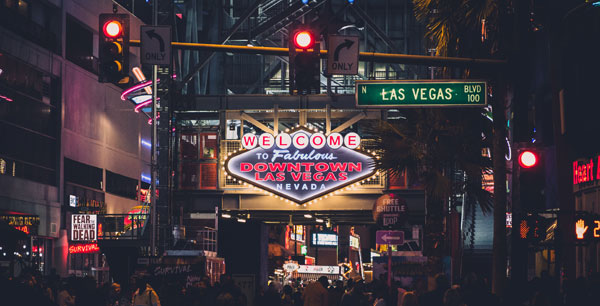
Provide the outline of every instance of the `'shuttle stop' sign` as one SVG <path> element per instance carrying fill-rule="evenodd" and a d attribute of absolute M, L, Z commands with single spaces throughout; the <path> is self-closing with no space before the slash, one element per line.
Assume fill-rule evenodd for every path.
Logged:
<path fill-rule="evenodd" d="M 360 136 L 355 133 L 349 133 L 344 136 L 338 133 L 332 133 L 326 136 L 321 133 L 313 133 L 305 129 L 299 129 L 288 134 L 283 132 L 276 136 L 266 133 L 258 136 L 253 134 L 245 134 L 242 138 L 242 146 L 247 150 L 233 156 L 226 162 L 226 170 L 230 175 L 248 183 L 298 203 L 304 203 L 324 195 L 330 192 L 371 176 L 375 172 L 373 159 L 368 155 L 356 150 L 360 144 Z"/>
<path fill-rule="evenodd" d="M 396 194 L 385 194 L 378 198 L 373 207 L 373 219 L 377 222 L 379 226 L 384 227 L 393 227 L 400 225 L 406 221 L 407 208 L 407 204 L 405 200 Z"/>

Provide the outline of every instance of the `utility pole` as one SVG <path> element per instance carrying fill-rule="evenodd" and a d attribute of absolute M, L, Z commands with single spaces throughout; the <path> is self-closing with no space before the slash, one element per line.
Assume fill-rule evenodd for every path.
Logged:
<path fill-rule="evenodd" d="M 150 256 L 156 256 L 157 229 L 157 200 L 156 196 L 157 160 L 157 93 L 158 89 L 157 84 L 158 65 L 152 65 L 152 140 L 151 163 L 151 223 L 152 227 L 151 240 L 151 245 Z M 152 25 L 157 25 L 158 17 L 158 1 L 153 1 Z"/>

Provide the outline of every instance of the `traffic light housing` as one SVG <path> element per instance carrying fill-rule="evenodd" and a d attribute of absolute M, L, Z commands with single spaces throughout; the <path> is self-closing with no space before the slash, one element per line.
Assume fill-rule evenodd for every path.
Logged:
<path fill-rule="evenodd" d="M 99 82 L 104 83 L 129 83 L 129 26 L 129 14 L 100 14 L 99 17 Z"/>
<path fill-rule="evenodd" d="M 292 28 L 289 32 L 289 63 L 290 73 L 289 77 L 290 83 L 290 94 L 294 95 L 299 94 L 316 94 L 320 93 L 320 74 L 321 70 L 320 49 L 316 33 L 307 26 L 301 25 Z"/>
<path fill-rule="evenodd" d="M 520 204 L 523 211 L 540 210 L 546 209 L 545 189 L 546 185 L 545 172 L 543 165 L 543 156 L 542 151 L 536 148 L 525 148 L 520 151 L 518 156 L 519 170 L 518 180 L 519 184 Z"/>
<path fill-rule="evenodd" d="M 577 211 L 574 216 L 575 218 L 573 224 L 573 234 L 575 237 L 575 243 L 581 243 L 586 244 L 592 242 L 596 242 L 600 241 L 600 215 L 591 213 L 584 211 Z"/>
<path fill-rule="evenodd" d="M 516 229 L 519 234 L 519 238 L 525 240 L 535 243 L 544 240 L 546 237 L 546 233 L 547 223 L 545 218 L 536 214 L 531 214 L 523 217 L 520 221 Z M 515 228 L 513 225 L 513 229 Z"/>

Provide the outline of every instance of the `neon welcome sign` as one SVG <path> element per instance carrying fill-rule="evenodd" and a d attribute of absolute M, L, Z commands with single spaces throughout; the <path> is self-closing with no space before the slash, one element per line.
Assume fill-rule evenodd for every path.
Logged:
<path fill-rule="evenodd" d="M 344 136 L 338 133 L 332 133 L 326 136 L 319 132 L 313 132 L 304 128 L 299 128 L 289 133 L 281 133 L 276 136 L 266 133 L 260 135 L 246 134 L 241 139 L 243 150 L 230 156 L 225 163 L 225 169 L 229 175 L 254 186 L 296 203 L 301 204 L 311 201 L 371 176 L 375 173 L 373 158 L 368 153 L 357 150 L 361 142 L 360 136 L 355 133 L 349 133 Z"/>

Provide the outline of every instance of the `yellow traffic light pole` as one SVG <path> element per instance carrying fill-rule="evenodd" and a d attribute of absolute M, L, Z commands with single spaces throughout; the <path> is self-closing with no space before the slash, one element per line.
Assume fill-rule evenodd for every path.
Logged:
<path fill-rule="evenodd" d="M 507 64 L 508 60 L 494 59 L 460 58 L 461 57 L 444 57 L 387 53 L 367 52 L 359 52 L 359 61 L 390 63 L 394 63 L 437 66 L 483 66 L 488 67 L 501 68 Z M 208 51 L 237 53 L 256 54 L 283 56 L 288 56 L 289 52 L 289 48 L 252 46 L 213 44 L 177 42 L 172 42 L 172 48 L 191 50 L 204 50 Z M 140 40 L 130 40 L 130 46 L 135 47 L 140 47 Z M 329 50 L 320 50 L 321 58 L 326 58 Z M 303 52 L 299 48 L 299 52 Z"/>

